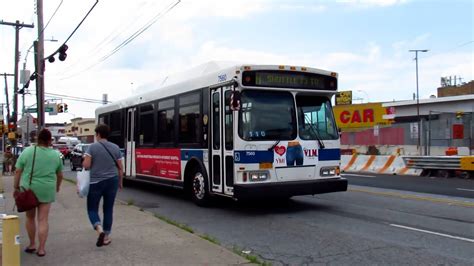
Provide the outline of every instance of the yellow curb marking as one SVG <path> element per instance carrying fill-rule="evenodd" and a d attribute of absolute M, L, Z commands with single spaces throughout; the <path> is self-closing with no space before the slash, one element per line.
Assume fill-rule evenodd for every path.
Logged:
<path fill-rule="evenodd" d="M 463 207 L 474 208 L 474 202 L 464 202 L 455 200 L 451 200 L 439 198 L 435 198 L 418 196 L 406 194 L 402 194 L 391 192 L 379 192 L 367 190 L 350 188 L 352 189 L 348 189 L 348 191 L 358 192 L 365 193 L 382 196 L 396 197 L 406 199 L 418 200 L 423 201 L 427 201 L 437 203 L 442 203 L 450 205 L 461 206 Z"/>

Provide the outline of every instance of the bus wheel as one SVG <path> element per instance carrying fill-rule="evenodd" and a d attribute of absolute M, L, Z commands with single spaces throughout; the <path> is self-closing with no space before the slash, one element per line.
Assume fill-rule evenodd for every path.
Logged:
<path fill-rule="evenodd" d="M 192 179 L 192 185 L 191 190 L 192 200 L 199 206 L 207 206 L 209 203 L 209 196 L 210 198 L 208 187 L 207 179 L 200 168 L 195 168 L 191 175 Z"/>

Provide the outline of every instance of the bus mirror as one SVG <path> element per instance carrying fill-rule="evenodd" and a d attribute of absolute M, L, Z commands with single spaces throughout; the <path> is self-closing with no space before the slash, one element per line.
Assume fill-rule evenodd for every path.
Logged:
<path fill-rule="evenodd" d="M 238 91 L 232 91 L 232 93 L 230 99 L 230 107 L 232 111 L 239 111 L 240 109 L 240 103 L 241 99 L 240 96 L 240 92 Z"/>

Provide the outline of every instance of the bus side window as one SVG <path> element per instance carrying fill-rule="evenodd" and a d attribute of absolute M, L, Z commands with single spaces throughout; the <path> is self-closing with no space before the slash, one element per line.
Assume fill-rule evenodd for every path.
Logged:
<path fill-rule="evenodd" d="M 230 101 L 232 92 L 233 91 L 229 90 L 225 92 L 225 146 L 226 150 L 232 150 L 233 148 L 233 111 L 231 110 Z"/>
<path fill-rule="evenodd" d="M 219 131 L 220 127 L 219 116 L 220 110 L 219 103 L 220 105 L 219 97 L 219 93 L 215 92 L 217 93 L 213 93 L 212 114 L 213 118 L 212 123 L 213 123 L 212 128 L 213 126 L 212 138 L 213 148 L 215 149 L 219 149 L 220 147 L 220 137 Z"/>

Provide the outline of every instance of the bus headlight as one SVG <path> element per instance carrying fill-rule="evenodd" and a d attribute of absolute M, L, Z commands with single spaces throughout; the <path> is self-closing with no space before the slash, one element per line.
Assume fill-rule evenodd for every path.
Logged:
<path fill-rule="evenodd" d="M 339 172 L 339 167 L 322 167 L 320 171 L 320 176 L 324 177 L 331 176 L 335 176 L 339 175 L 340 171 Z"/>
<path fill-rule="evenodd" d="M 269 177 L 269 172 L 267 171 L 251 171 L 253 172 L 249 172 L 248 174 L 250 181 L 263 181 L 268 179 Z"/>

